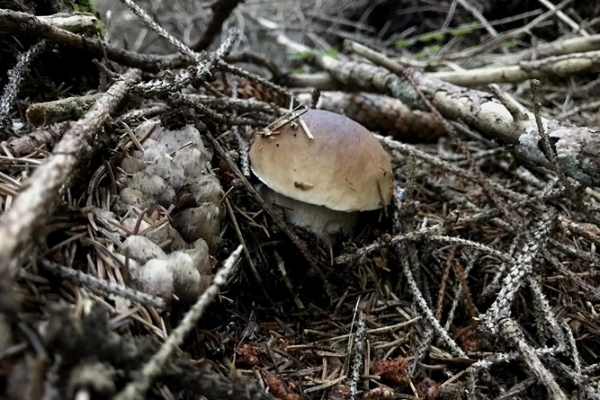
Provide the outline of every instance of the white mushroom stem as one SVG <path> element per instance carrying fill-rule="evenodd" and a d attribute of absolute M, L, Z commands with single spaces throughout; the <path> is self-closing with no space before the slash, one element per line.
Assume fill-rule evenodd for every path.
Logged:
<path fill-rule="evenodd" d="M 334 243 L 341 233 L 348 238 L 353 232 L 357 221 L 358 212 L 350 212 L 336 211 L 325 207 L 302 202 L 280 194 L 274 191 L 263 184 L 258 184 L 257 189 L 263 199 L 268 202 L 275 204 L 281 207 L 285 210 L 286 219 L 292 224 L 303 228 L 313 233 L 321 240 L 325 243 Z"/>

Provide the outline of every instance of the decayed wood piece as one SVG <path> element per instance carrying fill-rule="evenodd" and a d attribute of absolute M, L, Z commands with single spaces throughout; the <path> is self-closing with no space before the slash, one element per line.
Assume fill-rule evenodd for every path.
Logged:
<path fill-rule="evenodd" d="M 141 72 L 137 70 L 129 70 L 100 98 L 96 102 L 88 112 L 85 117 L 74 123 L 54 149 L 53 153 L 45 163 L 35 170 L 30 179 L 24 184 L 23 189 L 15 199 L 13 207 L 0 217 L 0 244 L 0 277 L 11 276 L 22 261 L 18 254 L 34 237 L 39 230 L 46 224 L 54 209 L 59 190 L 66 184 L 80 162 L 88 157 L 92 148 L 92 144 L 96 134 L 109 119 L 110 115 L 133 86 L 141 77 Z"/>
<path fill-rule="evenodd" d="M 70 119 L 76 120 L 83 115 L 102 93 L 90 94 L 92 95 L 77 96 L 41 103 L 35 103 L 28 106 L 26 113 L 26 117 L 29 123 L 35 126 L 40 126 Z"/>
<path fill-rule="evenodd" d="M 67 121 L 42 127 L 23 136 L 13 136 L 7 140 L 7 148 L 15 155 L 20 156 L 34 151 L 38 146 L 47 145 L 53 146 L 63 135 L 67 131 L 71 125 L 71 121 Z"/>
<path fill-rule="evenodd" d="M 317 108 L 342 113 L 372 130 L 379 130 L 403 142 L 427 142 L 435 140 L 444 134 L 445 130 L 441 122 L 428 112 L 419 110 L 413 110 L 397 99 L 386 96 L 369 93 L 348 93 L 340 91 L 321 92 Z M 308 93 L 301 93 L 295 96 L 301 101 L 310 106 L 312 95 Z"/>
<path fill-rule="evenodd" d="M 439 81 L 419 72 L 412 74 L 419 87 L 431 100 L 434 105 L 447 119 L 461 119 L 487 136 L 515 146 L 515 153 L 522 160 L 548 168 L 553 167 L 539 146 L 541 139 L 532 113 L 528 113 L 528 118 L 521 120 L 514 118 L 509 111 L 490 94 L 482 91 L 467 89 Z M 559 165 L 567 176 L 575 179 L 585 186 L 600 186 L 600 128 L 578 127 L 550 119 L 542 118 L 542 122 L 555 148 Z"/>

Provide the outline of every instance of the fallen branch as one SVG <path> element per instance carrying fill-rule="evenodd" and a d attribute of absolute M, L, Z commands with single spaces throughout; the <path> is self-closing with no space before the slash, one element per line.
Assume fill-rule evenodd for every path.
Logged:
<path fill-rule="evenodd" d="M 2 32 L 16 35 L 43 38 L 53 43 L 57 43 L 84 50 L 95 57 L 102 58 L 106 57 L 123 65 L 150 71 L 157 71 L 167 68 L 176 68 L 188 66 L 194 61 L 191 57 L 180 55 L 172 55 L 162 56 L 141 54 L 121 49 L 115 46 L 104 43 L 100 40 L 73 33 L 53 26 L 30 14 L 8 10 L 0 9 L 0 25 Z"/>
<path fill-rule="evenodd" d="M 194 44 L 190 46 L 192 50 L 196 51 L 207 50 L 214 39 L 221 31 L 223 24 L 231 14 L 237 6 L 238 4 L 243 2 L 243 0 L 217 0 L 212 6 L 213 16 L 206 29 L 198 41 Z"/>
<path fill-rule="evenodd" d="M 505 106 L 498 102 L 489 94 L 481 91 L 469 90 L 441 82 L 416 71 L 413 76 L 421 89 L 444 116 L 451 119 L 461 119 L 488 137 L 514 146 L 515 155 L 523 161 L 552 169 L 552 165 L 538 145 L 541 140 L 532 114 L 528 113 L 528 119 L 522 120 L 513 118 Z M 572 126 L 558 121 L 542 118 L 542 124 L 555 146 L 558 164 L 567 176 L 576 180 L 584 186 L 600 186 L 600 137 L 593 128 Z"/>
<path fill-rule="evenodd" d="M 506 65 L 495 67 L 487 67 L 458 71 L 447 71 L 431 73 L 429 76 L 446 82 L 462 86 L 480 86 L 493 83 L 519 83 L 534 78 L 540 78 L 554 76 L 569 76 L 582 73 L 592 73 L 596 71 L 600 68 L 600 51 L 593 51 L 591 52 L 569 54 L 541 59 L 533 61 L 521 61 L 515 65 Z"/>
<path fill-rule="evenodd" d="M 327 91 L 320 93 L 318 108 L 335 112 L 342 110 L 346 116 L 362 124 L 369 129 L 375 131 L 382 131 L 403 142 L 433 142 L 445 133 L 443 125 L 429 112 L 418 110 L 412 110 L 399 100 L 386 96 L 369 93 L 347 93 L 340 91 Z M 304 92 L 296 95 L 297 99 L 310 107 L 312 94 Z"/>
<path fill-rule="evenodd" d="M 91 106 L 103 93 L 96 94 L 70 97 L 48 102 L 31 104 L 26 111 L 26 117 L 29 123 L 35 126 L 41 126 L 58 122 L 64 121 L 69 119 L 76 120 L 85 114 Z"/>

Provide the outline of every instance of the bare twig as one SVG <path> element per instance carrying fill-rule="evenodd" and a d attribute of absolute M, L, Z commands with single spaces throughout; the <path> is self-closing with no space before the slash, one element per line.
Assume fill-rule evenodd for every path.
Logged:
<path fill-rule="evenodd" d="M 358 312 L 358 319 L 356 325 L 356 332 L 355 334 L 351 352 L 352 356 L 350 368 L 350 394 L 354 400 L 358 399 L 358 384 L 361 375 L 360 373 L 363 362 L 366 337 L 366 327 L 365 323 L 366 317 L 363 311 L 359 309 Z"/>
<path fill-rule="evenodd" d="M 590 35 L 590 34 L 572 19 L 548 0 L 537 0 L 539 2 L 551 11 L 555 12 L 556 16 L 562 21 L 564 22 L 576 32 L 582 36 L 586 37 Z"/>
<path fill-rule="evenodd" d="M 20 87 L 22 81 L 29 68 L 29 65 L 36 56 L 45 48 L 46 42 L 45 40 L 41 40 L 25 52 L 19 55 L 16 65 L 12 69 L 8 71 L 8 82 L 5 86 L 0 97 L 0 140 L 6 140 L 5 133 L 8 131 L 4 128 L 9 124 L 9 113 L 18 94 Z"/>
<path fill-rule="evenodd" d="M 533 349 L 526 341 L 520 328 L 515 321 L 509 318 L 504 318 L 499 321 L 499 329 L 504 339 L 511 344 L 515 346 L 524 360 L 541 383 L 545 385 L 550 395 L 552 400 L 567 400 L 567 397 L 558 385 L 550 372 L 546 369 Z"/>
<path fill-rule="evenodd" d="M 498 36 L 498 32 L 494 29 L 484 16 L 473 6 L 466 0 L 457 0 L 459 4 L 467 10 L 478 20 L 479 20 L 491 36 L 495 37 Z"/>
<path fill-rule="evenodd" d="M 223 24 L 231 14 L 238 4 L 242 3 L 245 0 L 218 0 L 211 6 L 213 13 L 213 15 L 206 29 L 198 41 L 190 47 L 195 51 L 207 50 L 214 39 L 220 32 Z"/>
<path fill-rule="evenodd" d="M 261 277 L 257 270 L 251 255 L 246 244 L 244 240 L 243 235 L 240 229 L 232 207 L 230 202 L 227 196 L 224 201 L 228 214 L 237 236 L 243 248 L 244 253 L 252 274 L 257 283 L 261 289 L 265 297 L 273 307 L 274 303 L 267 291 L 265 287 Z"/>
<path fill-rule="evenodd" d="M 505 278 L 501 289 L 496 300 L 488 310 L 485 317 L 484 323 L 486 328 L 491 332 L 496 332 L 499 320 L 509 316 L 512 302 L 525 277 L 532 273 L 532 264 L 539 252 L 543 249 L 546 242 L 554 220 L 555 213 L 549 212 L 537 221 L 535 226 L 527 236 L 524 243 L 511 266 L 508 274 Z"/>
<path fill-rule="evenodd" d="M 53 274 L 94 290 L 102 290 L 108 293 L 117 295 L 147 305 L 163 309 L 167 306 L 163 299 L 112 282 L 106 281 L 80 271 L 57 264 L 42 258 L 41 262 L 44 267 Z"/>
<path fill-rule="evenodd" d="M 149 96 L 159 94 L 172 93 L 187 86 L 191 83 L 199 78 L 204 79 L 211 74 L 214 66 L 220 61 L 223 63 L 220 59 L 226 56 L 230 51 L 239 36 L 239 31 L 232 29 L 228 37 L 223 42 L 216 51 L 205 56 L 206 62 L 200 62 L 193 68 L 189 68 L 176 75 L 169 74 L 163 79 L 159 79 L 141 83 L 137 85 L 136 89 L 141 92 Z"/>
<path fill-rule="evenodd" d="M 448 332 L 444 328 L 435 317 L 424 298 L 415 281 L 409 265 L 406 259 L 402 257 L 401 261 L 402 269 L 413 295 L 414 300 L 417 305 L 422 311 L 427 322 L 432 325 L 435 332 L 441 337 L 444 342 L 452 351 L 455 354 L 462 358 L 469 358 L 450 336 Z"/>
<path fill-rule="evenodd" d="M 539 97 L 540 81 L 534 78 L 531 82 L 531 93 L 534 110 L 533 112 L 538 131 L 541 138 L 541 143 L 545 153 L 560 181 L 565 188 L 567 193 L 571 198 L 575 198 L 575 191 L 573 187 L 566 177 L 560 165 L 559 165 L 557 157 L 550 143 L 550 139 L 542 121 L 541 112 L 541 101 Z"/>
<path fill-rule="evenodd" d="M 168 32 L 158 24 L 143 10 L 132 0 L 120 0 L 151 29 L 153 30 L 175 47 L 183 54 L 196 60 L 196 62 L 200 63 L 201 55 L 193 51 L 183 43 Z"/>

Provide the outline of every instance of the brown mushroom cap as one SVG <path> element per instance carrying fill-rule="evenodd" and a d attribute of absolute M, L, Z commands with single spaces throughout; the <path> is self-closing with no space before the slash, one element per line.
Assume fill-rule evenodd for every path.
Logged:
<path fill-rule="evenodd" d="M 322 110 L 312 109 L 303 114 L 302 118 L 315 139 L 310 139 L 298 122 L 290 123 L 268 135 L 261 135 L 257 137 L 250 150 L 249 155 L 253 172 L 267 186 L 278 193 L 303 202 L 326 207 L 333 210 L 348 212 L 374 210 L 388 204 L 392 196 L 393 174 L 388 155 L 373 134 L 360 124 L 342 115 Z"/>

